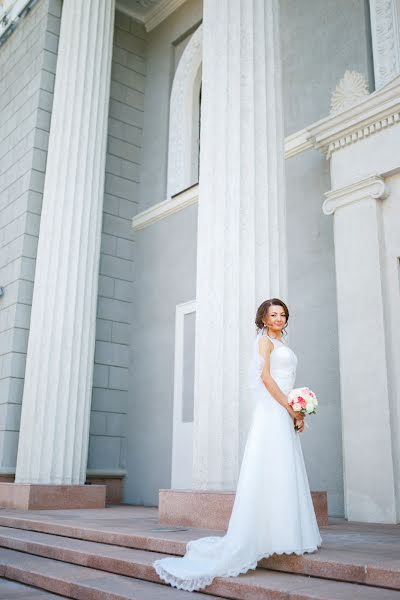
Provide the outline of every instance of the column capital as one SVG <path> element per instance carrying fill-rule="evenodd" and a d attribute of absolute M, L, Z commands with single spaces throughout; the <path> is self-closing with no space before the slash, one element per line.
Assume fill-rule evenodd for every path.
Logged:
<path fill-rule="evenodd" d="M 388 194 L 387 187 L 383 178 L 379 175 L 373 175 L 348 185 L 325 193 L 326 200 L 324 202 L 322 208 L 324 214 L 329 215 L 334 213 L 337 209 L 355 202 L 370 198 L 379 199 L 385 199 Z"/>

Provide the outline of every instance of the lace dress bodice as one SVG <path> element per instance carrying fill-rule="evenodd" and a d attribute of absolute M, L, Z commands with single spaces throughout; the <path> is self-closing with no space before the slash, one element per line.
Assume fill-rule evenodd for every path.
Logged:
<path fill-rule="evenodd" d="M 274 344 L 274 349 L 270 355 L 270 373 L 284 393 L 288 393 L 294 386 L 296 375 L 297 361 L 297 357 L 291 348 L 281 341 L 266 335 L 263 331 L 258 333 L 255 341 L 254 356 L 252 368 L 250 371 L 249 383 L 251 388 L 259 390 L 260 388 L 265 387 L 260 377 L 265 361 L 259 352 L 259 342 L 262 336 L 266 336 Z"/>

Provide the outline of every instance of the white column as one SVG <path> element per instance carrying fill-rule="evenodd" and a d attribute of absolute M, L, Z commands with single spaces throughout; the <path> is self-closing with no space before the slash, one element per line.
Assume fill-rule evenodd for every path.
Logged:
<path fill-rule="evenodd" d="M 286 297 L 286 260 L 283 185 L 283 146 L 282 107 L 277 0 L 205 0 L 203 17 L 203 67 L 198 237 L 194 447 L 193 481 L 196 488 L 217 489 L 231 489 L 235 488 L 249 411 L 249 393 L 246 387 L 248 366 L 255 329 L 254 318 L 258 303 L 271 296 Z"/>
<path fill-rule="evenodd" d="M 386 194 L 384 179 L 378 176 L 373 176 L 327 193 L 323 208 L 325 214 L 334 214 L 334 231 L 337 289 L 343 440 L 345 504 L 346 517 L 350 520 L 370 522 L 396 522 L 395 480 L 391 434 L 391 420 L 387 362 L 387 341 L 385 333 L 384 266 L 384 246 L 382 226 L 381 203 Z"/>
<path fill-rule="evenodd" d="M 376 89 L 379 89 L 400 73 L 400 0 L 370 0 L 370 7 L 371 29 L 373 53 L 375 84 Z"/>
<path fill-rule="evenodd" d="M 37 258 L 16 473 L 16 483 L 83 484 L 85 480 L 95 335 L 96 309 L 106 145 L 114 14 L 114 0 L 68 0 L 63 3 L 57 69 Z"/>

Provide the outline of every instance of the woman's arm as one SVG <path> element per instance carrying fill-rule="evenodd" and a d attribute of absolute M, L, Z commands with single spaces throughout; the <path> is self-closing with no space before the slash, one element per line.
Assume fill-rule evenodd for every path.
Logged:
<path fill-rule="evenodd" d="M 287 396 L 282 391 L 270 373 L 270 355 L 274 348 L 273 343 L 269 340 L 267 336 L 262 336 L 258 343 L 258 349 L 260 354 L 265 360 L 264 366 L 260 376 L 266 388 L 273 398 L 287 410 L 293 419 L 301 420 L 304 416 L 294 412 L 288 403 Z"/>

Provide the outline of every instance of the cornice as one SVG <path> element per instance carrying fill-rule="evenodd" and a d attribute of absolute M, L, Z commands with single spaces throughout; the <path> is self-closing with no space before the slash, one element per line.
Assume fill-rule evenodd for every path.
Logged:
<path fill-rule="evenodd" d="M 182 5 L 187 1 L 185 0 L 161 0 L 146 16 L 144 21 L 146 30 L 150 31 L 153 29 L 164 20 L 174 12 Z"/>
<path fill-rule="evenodd" d="M 284 155 L 285 159 L 291 158 L 293 156 L 300 154 L 309 149 L 313 148 L 313 143 L 312 139 L 311 134 L 307 129 L 303 129 L 291 135 L 286 137 L 284 141 Z"/>
<path fill-rule="evenodd" d="M 126 14 L 144 25 L 147 32 L 149 32 L 167 18 L 183 4 L 188 0 L 162 0 L 153 8 L 144 14 L 138 12 L 133 9 L 128 9 L 117 0 L 116 5 L 117 9 L 125 14 Z"/>
<path fill-rule="evenodd" d="M 379 199 L 383 199 L 387 197 L 387 191 L 384 180 L 380 175 L 373 175 L 359 181 L 335 190 L 330 191 L 325 194 L 326 199 L 323 204 L 322 209 L 325 215 L 332 215 L 337 209 L 355 202 L 361 201 L 370 198 Z"/>
<path fill-rule="evenodd" d="M 328 117 L 290 136 L 285 139 L 285 158 L 289 158 L 312 148 L 320 149 L 329 159 L 334 152 L 373 134 L 385 128 L 400 123 L 400 74 L 384 87 L 368 96 L 358 104 L 340 113 Z"/>
<path fill-rule="evenodd" d="M 137 231 L 145 228 L 159 221 L 176 213 L 185 208 L 198 202 L 199 189 L 199 185 L 195 185 L 190 188 L 173 197 L 163 201 L 149 208 L 132 218 L 132 227 L 134 231 Z"/>

